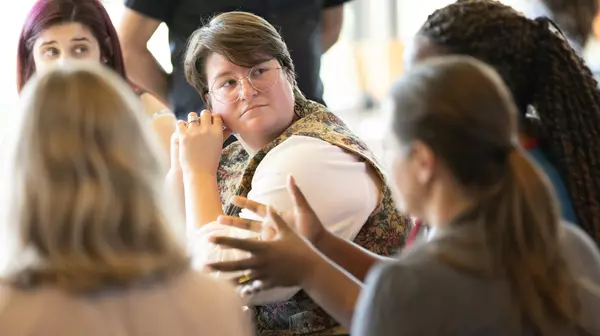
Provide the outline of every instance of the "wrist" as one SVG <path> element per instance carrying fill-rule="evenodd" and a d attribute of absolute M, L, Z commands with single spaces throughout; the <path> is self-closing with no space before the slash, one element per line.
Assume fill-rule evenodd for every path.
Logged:
<path fill-rule="evenodd" d="M 311 242 L 315 248 L 319 251 L 323 251 L 324 247 L 328 245 L 328 241 L 330 241 L 333 236 L 331 232 L 330 232 L 324 228 L 323 229 L 318 235 L 314 237 L 312 242 Z"/>
<path fill-rule="evenodd" d="M 216 180 L 216 172 L 211 172 L 206 170 L 200 169 L 186 168 L 182 168 L 182 174 L 184 179 L 187 180 L 204 180 L 208 179 L 212 180 Z"/>
<path fill-rule="evenodd" d="M 159 110 L 151 114 L 151 119 L 153 120 L 163 116 L 174 117 L 175 117 L 175 115 L 172 111 L 167 108 L 165 108 L 160 110 Z"/>
<path fill-rule="evenodd" d="M 311 253 L 306 254 L 306 258 L 304 263 L 299 281 L 299 286 L 304 289 L 308 289 L 312 287 L 315 282 L 322 278 L 321 271 L 327 266 L 328 262 L 322 254 L 315 250 L 311 248 Z"/>

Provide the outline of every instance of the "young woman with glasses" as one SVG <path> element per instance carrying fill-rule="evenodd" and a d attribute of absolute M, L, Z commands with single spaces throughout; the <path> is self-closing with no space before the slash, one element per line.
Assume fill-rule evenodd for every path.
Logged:
<path fill-rule="evenodd" d="M 381 170 L 372 153 L 337 117 L 320 104 L 307 100 L 297 88 L 293 64 L 286 46 L 274 27 L 260 17 L 243 12 L 229 12 L 215 17 L 191 37 L 185 60 L 186 77 L 205 101 L 208 108 L 199 114 L 190 113 L 188 121 L 179 123 L 172 148 L 173 163 L 171 173 L 182 181 L 185 209 L 194 256 L 206 256 L 199 263 L 237 258 L 234 252 L 219 249 L 206 243 L 205 237 L 218 234 L 248 238 L 259 235 L 215 223 L 220 215 L 239 215 L 244 218 L 256 218 L 255 214 L 240 209 L 229 203 L 232 196 L 244 196 L 256 201 L 273 205 L 282 210 L 292 210 L 292 202 L 285 188 L 287 176 L 293 174 L 320 218 L 327 224 L 327 229 L 341 239 L 354 242 L 380 255 L 390 255 L 403 245 L 405 232 L 409 227 L 409 219 L 397 212 Z M 260 334 L 279 335 L 318 333 L 322 335 L 338 335 L 346 332 L 297 288 L 277 288 L 249 298 Z M 240 140 L 222 149 L 222 143 L 232 132 Z M 317 246 L 318 237 L 307 234 Z M 261 239 L 272 239 L 267 232 Z"/>

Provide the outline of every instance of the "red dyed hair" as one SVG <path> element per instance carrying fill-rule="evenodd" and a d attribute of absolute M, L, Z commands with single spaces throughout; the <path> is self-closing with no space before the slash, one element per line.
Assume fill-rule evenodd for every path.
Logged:
<path fill-rule="evenodd" d="M 35 71 L 35 67 L 32 50 L 35 41 L 43 31 L 55 25 L 64 23 L 75 22 L 85 25 L 93 33 L 99 44 L 102 57 L 106 59 L 108 65 L 127 80 L 122 52 L 116 30 L 106 10 L 99 0 L 38 0 L 28 14 L 22 29 L 18 45 L 17 76 L 17 88 L 19 93 Z"/>

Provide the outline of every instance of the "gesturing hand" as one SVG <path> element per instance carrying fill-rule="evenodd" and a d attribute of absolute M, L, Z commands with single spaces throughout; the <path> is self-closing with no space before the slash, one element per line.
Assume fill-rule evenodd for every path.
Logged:
<path fill-rule="evenodd" d="M 292 200 L 293 207 L 292 211 L 279 213 L 283 220 L 295 231 L 314 245 L 317 246 L 322 237 L 326 231 L 313 209 L 310 206 L 304 195 L 296 183 L 294 178 L 291 175 L 288 179 L 287 188 L 289 194 Z M 219 216 L 219 223 L 236 227 L 261 233 L 262 240 L 269 240 L 274 234 L 273 228 L 267 225 L 264 219 L 267 214 L 267 206 L 243 197 L 236 196 L 232 199 L 232 203 L 241 208 L 248 209 L 264 220 L 259 221 L 232 216 Z"/>
<path fill-rule="evenodd" d="M 249 258 L 235 261 L 212 263 L 207 266 L 216 271 L 228 272 L 247 271 L 248 277 L 255 282 L 242 289 L 242 293 L 282 286 L 286 287 L 301 285 L 305 276 L 310 274 L 315 258 L 319 258 L 317 252 L 309 242 L 299 236 L 287 225 L 283 219 L 272 207 L 267 207 L 267 213 L 262 225 L 270 227 L 273 231 L 273 235 L 270 241 L 260 241 L 248 239 L 240 239 L 225 237 L 212 237 L 211 240 L 216 244 L 249 252 L 253 255 Z"/>
<path fill-rule="evenodd" d="M 240 197 L 234 198 L 234 204 L 252 211 L 262 218 L 262 222 L 237 217 L 223 216 L 219 217 L 220 223 L 258 232 L 262 234 L 263 241 L 248 240 L 223 237 L 212 237 L 213 242 L 217 244 L 253 253 L 251 258 L 237 261 L 214 263 L 207 266 L 217 271 L 229 272 L 248 271 L 249 277 L 256 282 L 247 288 L 258 289 L 254 284 L 261 283 L 260 289 L 265 289 L 277 286 L 292 286 L 301 284 L 305 276 L 309 274 L 315 258 L 319 258 L 318 253 L 310 243 L 310 239 L 317 242 L 325 230 L 300 190 L 291 176 L 288 180 L 288 190 L 292 197 L 294 209 L 291 213 L 279 214 L 273 209 L 262 204 Z M 296 232 L 300 233 L 304 237 L 300 237 Z"/>
<path fill-rule="evenodd" d="M 179 139 L 179 159 L 181 167 L 184 173 L 189 172 L 198 172 L 210 174 L 215 174 L 217 170 L 223 142 L 232 132 L 228 130 L 224 130 L 222 118 L 218 115 L 213 115 L 209 110 L 203 110 L 199 118 L 195 112 L 191 112 L 188 116 L 188 122 L 178 121 L 176 133 Z"/>

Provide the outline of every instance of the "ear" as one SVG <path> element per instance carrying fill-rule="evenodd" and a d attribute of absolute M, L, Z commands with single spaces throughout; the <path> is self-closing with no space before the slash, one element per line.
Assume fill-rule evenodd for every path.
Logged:
<path fill-rule="evenodd" d="M 105 48 L 106 48 L 108 55 L 105 55 L 106 57 L 114 55 L 114 52 L 113 47 L 111 43 L 110 37 L 106 37 L 104 43 Z"/>
<path fill-rule="evenodd" d="M 207 109 L 212 111 L 212 104 L 210 99 L 210 95 L 209 93 L 205 93 L 204 96 L 204 100 L 206 101 Z"/>
<path fill-rule="evenodd" d="M 112 46 L 110 42 L 110 38 L 109 37 L 105 38 L 105 39 L 100 47 L 101 57 L 101 62 L 105 65 L 109 63 L 109 59 L 113 59 L 114 51 Z"/>
<path fill-rule="evenodd" d="M 434 152 L 432 150 L 427 144 L 421 141 L 414 142 L 411 157 L 411 163 L 415 172 L 415 175 L 418 183 L 424 185 L 430 183 L 435 173 L 437 164 L 437 159 Z"/>

